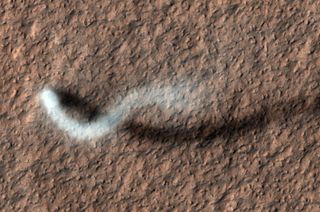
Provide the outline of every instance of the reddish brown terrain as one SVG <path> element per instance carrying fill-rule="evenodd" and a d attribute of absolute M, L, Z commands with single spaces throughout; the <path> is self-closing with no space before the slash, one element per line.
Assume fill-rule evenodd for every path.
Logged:
<path fill-rule="evenodd" d="M 320 211 L 320 14 L 320 1 L 294 1 L 290 0 L 268 1 L 142 1 L 137 0 L 105 1 L 51 1 L 31 0 L 21 1 L 1 0 L 0 5 L 0 51 L 1 77 L 0 122 L 0 211 L 260 211 Z M 124 96 L 130 89 L 145 85 L 156 84 L 171 85 L 182 81 L 197 85 L 191 96 L 204 99 L 205 103 L 202 109 L 188 113 L 183 112 L 169 115 L 157 107 L 146 107 L 136 110 L 133 117 L 120 126 L 115 134 L 88 142 L 74 140 L 52 123 L 39 103 L 37 96 L 42 87 L 49 86 L 59 89 L 71 106 L 69 112 L 74 115 L 104 113 L 117 96 Z"/>

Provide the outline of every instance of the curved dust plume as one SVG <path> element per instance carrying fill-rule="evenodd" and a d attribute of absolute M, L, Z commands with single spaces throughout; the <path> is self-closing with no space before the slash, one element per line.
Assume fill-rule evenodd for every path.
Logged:
<path fill-rule="evenodd" d="M 130 117 L 130 116 L 135 109 L 142 107 L 155 105 L 163 109 L 174 109 L 174 110 L 187 108 L 189 107 L 194 108 L 197 103 L 186 100 L 185 96 L 188 96 L 187 91 L 189 89 L 184 86 L 168 86 L 166 87 L 144 87 L 139 89 L 135 89 L 128 93 L 125 97 L 118 100 L 105 115 L 99 116 L 95 121 L 89 122 L 81 122 L 68 116 L 64 108 L 60 102 L 60 98 L 54 89 L 49 88 L 45 88 L 40 92 L 39 96 L 41 104 L 43 105 L 49 118 L 56 124 L 58 128 L 66 132 L 70 136 L 76 139 L 83 140 L 88 140 L 98 138 L 111 133 L 115 130 L 117 126 Z"/>

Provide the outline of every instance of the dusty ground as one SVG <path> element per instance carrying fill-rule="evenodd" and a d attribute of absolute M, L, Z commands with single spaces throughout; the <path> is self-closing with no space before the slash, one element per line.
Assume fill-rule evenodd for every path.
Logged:
<path fill-rule="evenodd" d="M 316 1 L 248 1 L 146 1 L 69 1 L 15 1 L 3 0 L 0 4 L 0 62 L 1 66 L 0 149 L 0 211 L 53 211 L 57 210 L 120 211 L 184 210 L 221 211 L 245 210 L 254 211 L 320 211 L 320 76 L 319 72 L 320 62 L 320 3 Z M 80 99 L 80 108 L 89 108 L 104 112 L 109 103 L 119 94 L 123 95 L 131 88 L 150 83 L 174 83 L 183 80 L 197 82 L 200 89 L 212 92 L 207 98 L 209 104 L 203 110 L 192 113 L 187 117 L 176 115 L 174 120 L 169 120 L 165 113 L 156 108 L 144 108 L 138 111 L 136 116 L 118 131 L 117 135 L 101 139 L 93 145 L 73 140 L 50 123 L 37 101 L 37 92 L 46 85 L 51 85 Z"/>

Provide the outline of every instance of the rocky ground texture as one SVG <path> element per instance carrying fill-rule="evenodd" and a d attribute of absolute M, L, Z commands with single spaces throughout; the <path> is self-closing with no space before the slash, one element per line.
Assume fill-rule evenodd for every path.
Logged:
<path fill-rule="evenodd" d="M 122 0 L 118 1 L 61 1 L 31 0 L 21 1 L 1 0 L 0 5 L 0 92 L 0 211 L 11 211 L 152 211 L 168 210 L 187 211 L 320 211 L 320 39 L 320 1 L 293 1 L 289 0 L 269 1 L 161 1 Z M 197 86 L 190 95 L 205 102 L 201 110 L 171 114 L 156 107 L 145 107 L 137 110 L 132 118 L 117 129 L 116 135 L 105 137 L 89 143 L 74 140 L 52 124 L 39 104 L 37 94 L 44 87 L 48 85 L 60 90 L 72 116 L 91 115 L 107 112 L 109 104 L 119 96 L 124 96 L 130 89 L 150 84 L 169 85 L 182 82 Z"/>

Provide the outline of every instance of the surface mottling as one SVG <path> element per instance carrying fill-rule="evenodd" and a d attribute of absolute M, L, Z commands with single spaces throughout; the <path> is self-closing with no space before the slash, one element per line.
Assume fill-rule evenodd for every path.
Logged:
<path fill-rule="evenodd" d="M 0 5 L 0 62 L 1 66 L 0 133 L 0 211 L 53 211 L 57 210 L 74 211 L 144 211 L 162 210 L 195 211 L 320 211 L 320 205 L 320 58 L 320 3 L 316 1 L 151 1 L 49 1 L 31 0 L 23 1 L 1 0 Z M 182 82 L 197 85 L 189 97 L 206 100 L 202 110 L 169 114 L 156 107 L 148 107 L 137 110 L 134 118 L 119 129 L 116 136 L 111 136 L 95 141 L 95 146 L 73 140 L 52 125 L 39 105 L 36 94 L 45 86 L 51 86 L 64 92 L 70 115 L 85 119 L 81 114 L 97 114 L 107 112 L 109 106 L 119 95 L 124 96 L 130 89 L 149 84 L 170 85 Z"/>

